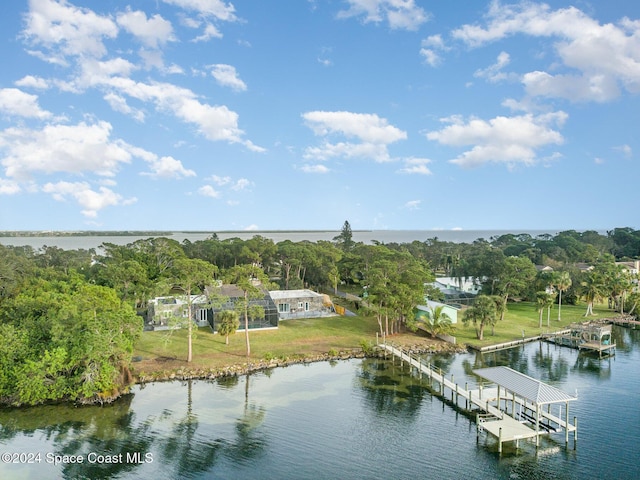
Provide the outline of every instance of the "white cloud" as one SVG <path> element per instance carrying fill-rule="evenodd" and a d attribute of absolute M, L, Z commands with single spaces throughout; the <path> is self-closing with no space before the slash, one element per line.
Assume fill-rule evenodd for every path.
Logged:
<path fill-rule="evenodd" d="M 500 116 L 487 121 L 481 119 L 473 118 L 466 122 L 461 117 L 452 117 L 441 120 L 449 125 L 438 131 L 428 132 L 427 138 L 445 145 L 456 147 L 472 146 L 471 150 L 466 151 L 449 162 L 465 167 L 474 167 L 490 163 L 506 164 L 512 166 L 518 164 L 531 165 L 537 162 L 537 150 L 550 145 L 558 145 L 563 143 L 563 136 L 552 126 L 562 126 L 568 117 L 566 113 L 560 111 L 536 116 L 529 114 L 519 116 L 507 117 Z"/>
<path fill-rule="evenodd" d="M 380 162 L 391 161 L 387 146 L 397 141 L 407 139 L 407 133 L 389 124 L 387 120 L 374 114 L 364 114 L 341 111 L 334 112 L 320 111 L 313 111 L 302 114 L 303 118 L 316 135 L 325 137 L 333 134 L 356 139 L 359 143 L 347 142 L 342 142 L 334 144 L 326 142 L 321 147 L 310 147 L 306 149 L 304 157 L 310 159 L 326 159 L 334 157 L 351 158 L 355 157 L 370 158 Z"/>
<path fill-rule="evenodd" d="M 199 188 L 198 191 L 199 194 L 205 196 L 213 198 L 219 198 L 220 196 L 220 192 L 216 191 L 211 185 L 206 185 L 204 186 Z"/>
<path fill-rule="evenodd" d="M 19 116 L 27 118 L 36 118 L 42 120 L 50 118 L 53 115 L 49 112 L 41 109 L 38 104 L 38 96 L 29 94 L 15 88 L 4 88 L 0 90 L 0 112 L 13 116 Z"/>
<path fill-rule="evenodd" d="M 143 173 L 143 175 L 148 175 L 157 178 L 164 178 L 179 179 L 179 178 L 196 176 L 196 173 L 192 170 L 188 169 L 183 166 L 182 162 L 170 156 L 164 156 L 166 157 L 155 158 L 149 161 L 149 165 L 152 173 Z"/>
<path fill-rule="evenodd" d="M 114 176 L 121 163 L 129 163 L 132 157 L 132 147 L 121 140 L 112 140 L 110 136 L 112 127 L 108 122 L 100 122 L 90 125 L 82 122 L 76 125 L 48 125 L 39 130 L 17 127 L 10 128 L 0 132 L 0 151 L 5 152 L 0 162 L 5 168 L 6 176 L 18 179 L 30 178 L 33 173 L 40 172 L 48 174 L 59 172 L 79 174 L 83 172 L 92 172 L 101 176 Z"/>
<path fill-rule="evenodd" d="M 194 11 L 205 17 L 211 17 L 223 21 L 227 21 L 229 22 L 237 20 L 234 6 L 230 3 L 226 3 L 221 0 L 163 0 L 165 3 L 175 5 L 187 10 Z"/>
<path fill-rule="evenodd" d="M 106 187 L 100 187 L 98 191 L 92 190 L 89 184 L 85 182 L 69 182 L 62 181 L 55 183 L 47 183 L 42 188 L 43 192 L 51 194 L 56 201 L 64 201 L 69 197 L 73 198 L 83 209 L 82 212 L 86 217 L 93 218 L 97 217 L 99 211 L 109 206 L 126 205 L 133 203 L 137 200 L 133 198 L 125 200 L 118 194 Z"/>
<path fill-rule="evenodd" d="M 625 144 L 620 146 L 614 147 L 614 150 L 621 152 L 626 158 L 631 158 L 633 154 L 632 148 L 629 145 Z"/>
<path fill-rule="evenodd" d="M 232 178 L 228 176 L 222 177 L 215 175 L 211 175 L 211 179 L 215 184 L 219 186 L 223 186 L 228 184 L 232 182 Z"/>
<path fill-rule="evenodd" d="M 364 23 L 379 23 L 386 20 L 392 29 L 417 30 L 421 25 L 429 20 L 430 15 L 423 9 L 415 4 L 415 0 L 347 0 L 350 6 L 349 9 L 338 12 L 338 18 L 363 17 Z"/>
<path fill-rule="evenodd" d="M 450 50 L 445 44 L 440 34 L 435 35 L 432 35 L 422 40 L 421 45 L 420 54 L 430 66 L 435 67 L 441 63 L 442 59 L 439 52 Z"/>
<path fill-rule="evenodd" d="M 253 182 L 252 182 L 245 178 L 241 178 L 235 182 L 231 187 L 232 190 L 236 191 L 240 191 L 245 190 L 253 186 Z"/>
<path fill-rule="evenodd" d="M 125 98 L 112 92 L 110 92 L 104 96 L 105 101 L 107 101 L 113 110 L 124 114 L 129 115 L 139 122 L 144 122 L 145 118 L 145 115 L 143 111 L 138 109 L 135 109 L 129 106 Z"/>
<path fill-rule="evenodd" d="M 513 5 L 506 5 L 494 0 L 488 9 L 486 26 L 466 25 L 452 32 L 453 37 L 475 47 L 513 35 L 522 34 L 538 37 L 555 38 L 554 48 L 562 63 L 570 72 L 553 75 L 547 72 L 530 72 L 524 75 L 523 80 L 528 93 L 535 96 L 560 97 L 575 101 L 607 101 L 619 96 L 620 86 L 632 93 L 640 93 L 640 22 L 633 22 L 626 18 L 615 24 L 609 23 L 602 25 L 575 7 L 552 10 L 548 5 L 529 2 L 523 2 Z"/>
<path fill-rule="evenodd" d="M 304 165 L 299 169 L 302 171 L 306 173 L 315 174 L 322 174 L 329 173 L 330 171 L 331 170 L 324 165 L 320 164 L 316 164 L 314 165 Z"/>
<path fill-rule="evenodd" d="M 430 175 L 432 174 L 431 170 L 427 166 L 432 160 L 424 158 L 418 158 L 412 157 L 404 160 L 404 167 L 399 170 L 398 169 L 398 173 L 409 174 Z"/>
<path fill-rule="evenodd" d="M 223 36 L 221 32 L 212 24 L 206 24 L 203 33 L 192 40 L 192 42 L 202 42 L 210 40 L 212 38 L 222 38 Z"/>
<path fill-rule="evenodd" d="M 36 47 L 42 47 L 48 50 L 47 54 L 40 52 L 40 58 L 51 63 L 64 64 L 66 56 L 86 56 L 100 58 L 106 54 L 106 48 L 103 43 L 104 38 L 114 39 L 117 35 L 118 29 L 114 21 L 108 16 L 101 16 L 86 8 L 77 7 L 64 0 L 30 0 L 29 5 L 29 12 L 25 15 L 26 27 L 22 33 L 27 41 Z"/>
<path fill-rule="evenodd" d="M 132 11 L 129 6 L 125 12 L 117 15 L 117 24 L 122 27 L 141 41 L 145 45 L 152 48 L 158 48 L 158 46 L 170 41 L 176 41 L 173 32 L 173 28 L 170 22 L 164 19 L 161 15 L 157 14 L 148 19 L 144 11 Z"/>
<path fill-rule="evenodd" d="M 0 195 L 11 195 L 19 193 L 22 190 L 18 183 L 13 180 L 11 180 L 0 178 Z"/>
<path fill-rule="evenodd" d="M 484 78 L 490 82 L 495 83 L 507 79 L 508 75 L 502 71 L 510 62 L 510 58 L 509 54 L 503 51 L 498 56 L 495 64 L 491 65 L 484 69 L 479 69 L 474 73 L 474 77 L 480 78 Z"/>
<path fill-rule="evenodd" d="M 404 208 L 410 210 L 420 210 L 421 200 L 412 200 L 407 202 L 406 202 L 403 207 Z"/>
<path fill-rule="evenodd" d="M 17 81 L 13 83 L 17 86 L 27 88 L 32 88 L 40 90 L 45 90 L 49 88 L 48 82 L 44 79 L 40 77 L 28 75 Z"/>
<path fill-rule="evenodd" d="M 246 91 L 248 86 L 239 78 L 234 66 L 223 64 L 210 65 L 212 75 L 221 86 L 229 87 L 236 91 Z"/>
<path fill-rule="evenodd" d="M 242 230 L 249 231 L 258 231 L 259 229 L 258 225 L 254 224 L 252 224 L 247 226 Z"/>

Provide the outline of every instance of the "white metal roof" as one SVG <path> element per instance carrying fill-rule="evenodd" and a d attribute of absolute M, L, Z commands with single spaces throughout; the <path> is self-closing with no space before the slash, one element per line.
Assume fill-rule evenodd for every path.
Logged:
<path fill-rule="evenodd" d="M 535 404 L 548 404 L 572 401 L 578 399 L 554 387 L 505 366 L 500 366 L 481 369 L 473 370 L 474 373 L 498 385 Z"/>
<path fill-rule="evenodd" d="M 274 300 L 293 299 L 297 298 L 312 297 L 323 297 L 323 295 L 312 291 L 307 289 L 299 289 L 295 290 L 273 290 L 268 292 Z"/>

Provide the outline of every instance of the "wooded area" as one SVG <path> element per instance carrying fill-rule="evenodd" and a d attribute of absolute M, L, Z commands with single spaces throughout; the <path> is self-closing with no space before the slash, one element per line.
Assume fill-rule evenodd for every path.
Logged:
<path fill-rule="evenodd" d="M 543 313 L 551 305 L 584 303 L 586 316 L 595 302 L 606 301 L 610 309 L 637 315 L 639 298 L 637 279 L 630 268 L 615 262 L 640 259 L 640 231 L 619 227 L 603 235 L 593 231 L 566 231 L 553 236 L 508 235 L 466 243 L 442 242 L 436 238 L 404 244 L 390 243 L 361 244 L 353 241 L 347 221 L 334 241 L 274 242 L 258 235 L 246 241 L 236 238 L 220 240 L 214 235 L 203 241 L 181 242 L 161 237 L 148 238 L 125 245 L 104 244 L 97 250 L 63 250 L 54 246 L 35 250 L 29 247 L 0 246 L 0 403 L 14 405 L 36 404 L 51 401 L 106 402 L 120 394 L 131 381 L 129 371 L 133 345 L 142 332 L 144 315 L 148 300 L 159 295 L 199 293 L 217 280 L 240 284 L 250 277 L 277 284 L 282 289 L 311 288 L 335 293 L 342 286 L 361 295 L 360 314 L 376 317 L 381 332 L 388 335 L 415 327 L 415 307 L 424 302 L 425 295 L 434 300 L 444 300 L 440 291 L 427 285 L 438 276 L 473 278 L 482 284 L 481 299 L 465 311 L 463 321 L 473 323 L 480 338 L 486 326 L 496 327 L 512 299 L 537 301 L 542 326 Z M 438 331 L 437 319 L 427 325 L 431 334 Z M 547 272 L 535 266 L 548 266 Z"/>

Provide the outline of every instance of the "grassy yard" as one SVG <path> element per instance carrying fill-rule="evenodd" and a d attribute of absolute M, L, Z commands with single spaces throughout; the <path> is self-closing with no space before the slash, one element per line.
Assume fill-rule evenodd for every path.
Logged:
<path fill-rule="evenodd" d="M 547 327 L 546 310 L 543 314 L 543 328 L 539 328 L 539 315 L 534 304 L 530 302 L 508 303 L 508 309 L 503 322 L 498 322 L 495 327 L 495 335 L 491 335 L 491 327 L 485 328 L 483 341 L 477 340 L 474 325 L 465 327 L 462 322 L 462 312 L 459 314 L 455 332 L 458 344 L 466 344 L 476 346 L 486 346 L 521 339 L 523 330 L 526 337 L 535 336 L 548 331 L 561 330 L 573 322 L 582 322 L 594 319 L 612 317 L 616 313 L 601 305 L 593 308 L 595 315 L 586 319 L 584 315 L 586 309 L 585 305 L 562 305 L 560 323 L 557 319 L 558 315 L 557 305 L 551 310 L 550 327 Z"/>
<path fill-rule="evenodd" d="M 374 319 L 365 317 L 333 317 L 325 318 L 281 321 L 277 330 L 250 331 L 251 359 L 252 363 L 267 358 L 278 358 L 329 353 L 330 350 L 340 351 L 360 348 L 361 341 L 374 341 L 378 325 Z M 142 361 L 132 364 L 136 373 L 163 370 L 171 370 L 186 365 L 187 341 L 185 329 L 171 332 L 144 332 L 135 347 L 134 356 L 142 357 Z M 212 332 L 206 327 L 200 329 L 193 343 L 193 360 L 189 367 L 194 369 L 203 368 L 215 368 L 247 362 L 244 332 L 238 332 L 229 337 L 229 345 L 225 345 L 225 338 Z"/>
<path fill-rule="evenodd" d="M 326 318 L 291 320 L 280 322 L 278 329 L 250 332 L 251 352 L 250 362 L 254 363 L 264 359 L 287 358 L 292 359 L 360 348 L 363 340 L 369 343 L 374 343 L 378 325 L 373 317 L 332 317 Z M 247 362 L 244 331 L 230 336 L 230 344 L 226 346 L 224 337 L 213 333 L 207 327 L 200 329 L 193 342 L 193 360 L 191 364 L 186 364 L 187 343 L 185 330 L 178 330 L 171 333 L 163 332 L 144 332 L 135 346 L 134 356 L 142 360 L 133 363 L 133 374 L 174 371 L 187 366 L 191 369 L 214 369 L 234 365 L 240 365 Z M 505 320 L 495 326 L 495 335 L 491 335 L 491 327 L 485 329 L 483 342 L 478 341 L 473 325 L 466 327 L 462 324 L 462 313 L 455 330 L 458 345 L 484 346 L 521 339 L 523 329 L 526 337 L 535 336 L 543 332 L 559 330 L 571 323 L 584 321 L 585 306 L 562 305 L 562 322 L 557 322 L 557 307 L 551 311 L 550 327 L 546 328 L 546 311 L 543 317 L 543 329 L 538 329 L 538 313 L 532 303 L 509 304 Z M 391 337 L 389 341 L 409 345 L 434 343 L 421 332 L 415 334 L 407 333 Z M 593 311 L 597 314 L 591 319 L 611 317 L 615 313 L 601 305 Z"/>

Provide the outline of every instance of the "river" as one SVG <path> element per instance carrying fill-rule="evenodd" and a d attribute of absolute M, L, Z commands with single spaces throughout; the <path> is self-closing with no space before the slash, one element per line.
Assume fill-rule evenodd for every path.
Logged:
<path fill-rule="evenodd" d="M 440 240 L 458 243 L 470 243 L 477 239 L 482 238 L 487 239 L 509 233 L 519 234 L 526 233 L 534 237 L 543 234 L 555 235 L 559 231 L 549 230 L 526 230 L 520 231 L 496 230 L 355 230 L 352 237 L 354 241 L 371 244 L 375 241 L 383 243 L 410 243 L 415 240 L 420 241 L 436 238 Z M 68 236 L 60 235 L 42 236 L 12 236 L 0 237 L 0 244 L 19 246 L 30 246 L 35 249 L 39 249 L 45 246 L 53 246 L 67 250 L 99 248 L 102 243 L 111 243 L 119 245 L 125 245 L 140 239 L 149 238 L 144 236 L 116 235 L 104 235 Z M 244 231 L 242 232 L 217 232 L 218 239 L 223 240 L 236 237 L 246 241 L 256 234 L 272 240 L 276 243 L 286 240 L 297 242 L 305 240 L 316 242 L 320 240 L 330 241 L 341 232 L 337 231 Z M 192 242 L 209 238 L 214 233 L 167 232 L 166 236 L 181 242 L 188 240 Z M 600 234 L 607 234 L 601 230 Z"/>
<path fill-rule="evenodd" d="M 470 369 L 504 364 L 571 393 L 578 392 L 578 400 L 571 405 L 571 416 L 578 416 L 578 443 L 565 448 L 563 434 L 543 438 L 537 451 L 533 441 L 522 441 L 518 450 L 508 442 L 500 456 L 495 439 L 482 434 L 477 442 L 475 422 L 434 396 L 425 382 L 394 361 L 379 359 L 362 359 L 291 366 L 250 375 L 214 381 L 169 382 L 135 386 L 132 394 L 110 406 L 98 407 L 47 406 L 0 411 L 0 479 L 64 478 L 119 479 L 147 478 L 156 480 L 186 478 L 195 479 L 430 479 L 636 479 L 640 477 L 640 408 L 640 331 L 613 327 L 618 347 L 615 358 L 601 359 L 568 348 L 537 342 L 521 347 L 484 355 L 474 353 L 432 356 L 431 361 L 471 387 L 477 382 Z"/>

